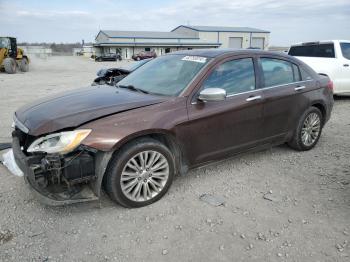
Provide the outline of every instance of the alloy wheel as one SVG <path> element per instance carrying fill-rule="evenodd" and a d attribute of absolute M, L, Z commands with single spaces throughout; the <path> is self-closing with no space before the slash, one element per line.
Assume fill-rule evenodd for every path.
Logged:
<path fill-rule="evenodd" d="M 318 138 L 321 128 L 321 121 L 320 116 L 316 113 L 313 112 L 308 115 L 304 121 L 303 126 L 301 132 L 301 137 L 302 143 L 306 146 L 310 146 L 314 144 Z"/>
<path fill-rule="evenodd" d="M 120 182 L 122 191 L 125 196 L 132 201 L 141 202 L 149 200 L 155 197 L 164 189 L 169 177 L 169 164 L 167 158 L 159 152 L 150 150 L 148 151 L 143 151 L 138 153 L 128 160 L 122 171 Z"/>

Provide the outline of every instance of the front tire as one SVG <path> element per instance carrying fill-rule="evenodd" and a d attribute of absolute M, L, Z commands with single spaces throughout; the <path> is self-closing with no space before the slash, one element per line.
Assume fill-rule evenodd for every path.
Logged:
<path fill-rule="evenodd" d="M 143 138 L 133 141 L 125 146 L 116 154 L 112 157 L 104 179 L 105 188 L 111 199 L 123 206 L 131 208 L 145 206 L 155 202 L 162 198 L 169 188 L 173 179 L 175 171 L 175 163 L 173 155 L 169 149 L 165 145 L 154 139 L 150 138 Z"/>
<path fill-rule="evenodd" d="M 306 151 L 312 149 L 317 143 L 320 137 L 322 132 L 323 122 L 323 116 L 321 112 L 318 108 L 314 107 L 310 107 L 310 108 L 306 110 L 300 118 L 291 141 L 288 142 L 288 145 L 292 148 L 299 151 Z"/>

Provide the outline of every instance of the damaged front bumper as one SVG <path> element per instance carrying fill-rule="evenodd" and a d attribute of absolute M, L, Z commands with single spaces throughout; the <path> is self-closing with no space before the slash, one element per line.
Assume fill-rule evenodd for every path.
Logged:
<path fill-rule="evenodd" d="M 95 173 L 94 176 L 89 179 L 71 180 L 79 182 L 70 183 L 64 175 L 62 175 L 62 180 L 66 180 L 64 184 L 59 178 L 58 180 L 63 183 L 55 185 L 46 185 L 37 178 L 38 171 L 43 176 L 50 174 L 51 170 L 46 168 L 40 163 L 43 163 L 43 155 L 35 155 L 35 154 L 27 156 L 22 150 L 19 135 L 14 131 L 12 135 L 12 147 L 15 161 L 19 168 L 23 171 L 25 180 L 34 193 L 42 203 L 52 206 L 57 206 L 89 201 L 98 200 L 100 195 L 100 190 L 103 174 L 99 173 Z M 68 169 L 67 166 L 60 167 L 59 172 L 63 173 L 68 171 L 62 171 L 66 169 L 71 173 L 80 172 L 83 167 L 75 165 Z M 97 163 L 96 170 L 101 170 L 104 172 L 105 168 L 101 168 L 100 163 Z M 80 156 L 78 155 L 72 159 L 74 160 Z"/>

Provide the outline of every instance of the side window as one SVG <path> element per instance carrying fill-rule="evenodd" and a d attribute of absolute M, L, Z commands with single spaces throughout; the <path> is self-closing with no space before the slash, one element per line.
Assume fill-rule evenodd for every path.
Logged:
<path fill-rule="evenodd" d="M 253 90 L 255 89 L 255 74 L 253 60 L 252 58 L 245 58 L 243 59 L 238 59 L 226 62 L 220 65 L 215 69 L 211 73 L 208 77 L 203 84 L 202 89 L 211 88 L 221 88 L 225 89 L 228 95 L 240 93 Z"/>
<path fill-rule="evenodd" d="M 343 56 L 347 59 L 350 60 L 350 43 L 343 43 L 345 42 L 341 43 L 340 44 Z"/>
<path fill-rule="evenodd" d="M 293 64 L 289 62 L 283 60 L 271 58 L 260 58 L 261 62 L 263 73 L 265 83 L 264 87 L 268 87 L 286 84 L 295 82 L 294 78 L 295 78 L 294 72 L 293 69 Z"/>
<path fill-rule="evenodd" d="M 300 67 L 300 70 L 302 78 L 303 81 L 307 80 L 311 80 L 312 78 L 311 76 L 304 68 Z"/>
<path fill-rule="evenodd" d="M 301 78 L 299 68 L 297 65 L 293 64 L 292 63 L 293 71 L 293 78 L 294 82 L 301 81 Z"/>

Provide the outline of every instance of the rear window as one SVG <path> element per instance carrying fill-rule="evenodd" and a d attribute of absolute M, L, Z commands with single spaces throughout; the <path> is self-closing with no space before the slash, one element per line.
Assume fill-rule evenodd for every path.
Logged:
<path fill-rule="evenodd" d="M 350 43 L 340 43 L 341 48 L 344 59 L 345 58 L 350 60 Z"/>
<path fill-rule="evenodd" d="M 313 45 L 293 46 L 291 47 L 288 54 L 293 56 L 314 57 L 318 57 L 333 58 L 335 57 L 334 46 L 331 42 L 330 44 L 317 44 Z"/>

